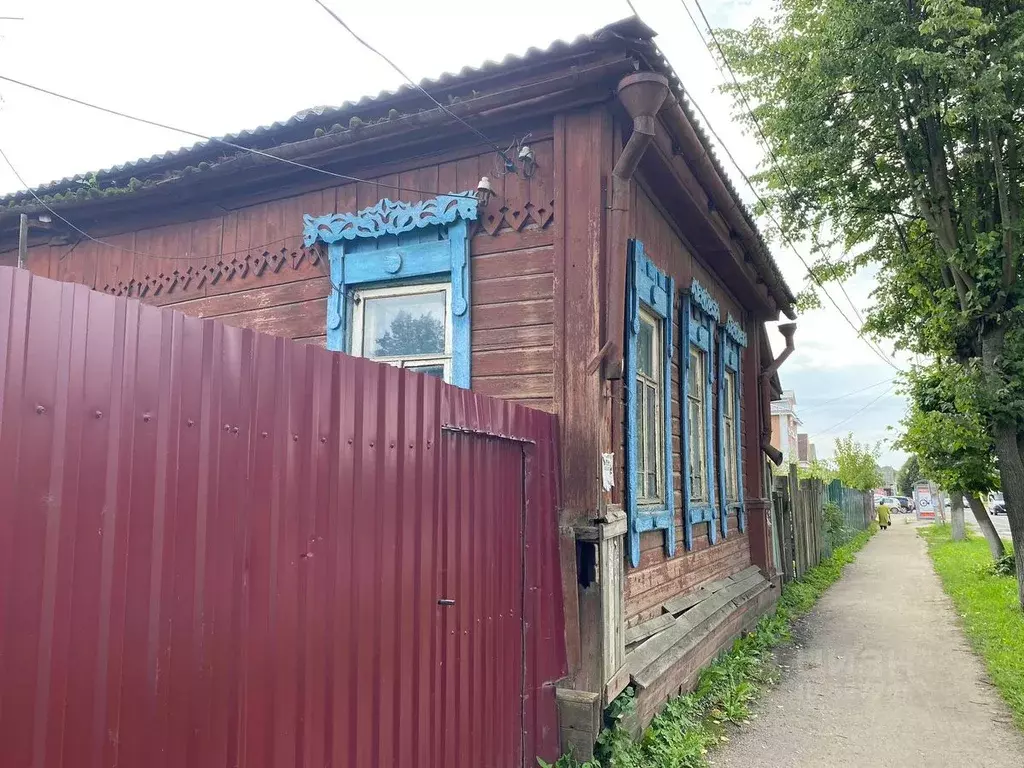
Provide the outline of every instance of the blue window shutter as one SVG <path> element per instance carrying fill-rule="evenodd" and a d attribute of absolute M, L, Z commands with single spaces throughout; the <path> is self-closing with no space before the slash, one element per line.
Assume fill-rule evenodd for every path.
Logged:
<path fill-rule="evenodd" d="M 689 391 L 690 349 L 692 334 L 692 310 L 690 294 L 686 292 L 683 297 L 681 316 L 682 339 L 681 344 L 681 401 L 681 471 L 683 483 L 683 515 L 685 544 L 688 551 L 693 549 L 693 520 L 690 509 L 692 493 L 689 462 L 690 460 L 689 449 L 691 437 L 689 433 L 689 406 L 688 401 Z"/>
<path fill-rule="evenodd" d="M 681 322 L 684 328 L 685 364 L 681 378 L 681 402 L 683 406 L 682 431 L 683 435 L 684 517 L 688 549 L 693 547 L 692 529 L 695 524 L 707 523 L 710 543 L 717 544 L 720 510 L 716 502 L 716 454 L 714 450 L 714 414 L 713 403 L 715 359 L 714 328 L 720 317 L 720 309 L 717 302 L 695 278 L 688 293 L 684 293 Z M 693 503 L 691 485 L 689 481 L 689 450 L 692 438 L 688 426 L 689 364 L 689 348 L 691 344 L 704 351 L 705 367 L 697 379 L 705 389 L 705 440 L 707 501 Z"/>
<path fill-rule="evenodd" d="M 327 245 L 331 286 L 327 301 L 326 322 L 327 348 L 334 351 L 349 351 L 347 291 L 353 286 L 447 277 L 451 287 L 451 315 L 449 319 L 452 335 L 451 384 L 468 389 L 471 383 L 471 356 L 469 242 L 467 221 L 477 219 L 477 200 L 471 191 L 452 195 L 444 195 L 414 203 L 395 202 L 385 199 L 357 213 L 338 213 L 321 216 L 304 215 L 304 245 L 309 248 L 319 242 Z M 406 242 L 390 248 L 374 249 L 360 248 L 360 244 L 387 235 L 408 238 Z M 435 230 L 447 226 L 448 239 L 434 239 L 416 230 Z"/>
<path fill-rule="evenodd" d="M 742 351 L 747 345 L 747 335 L 740 325 L 732 316 L 728 314 L 726 323 L 719 328 L 723 375 L 724 380 L 724 370 L 735 371 L 734 403 L 733 401 L 736 457 L 723 457 L 723 461 L 730 460 L 735 462 L 737 475 L 738 530 L 744 533 L 746 526 L 746 521 L 742 458 L 743 454 L 742 427 L 740 413 L 740 405 L 742 401 Z M 722 403 L 724 386 L 721 386 L 719 398 Z"/>
<path fill-rule="evenodd" d="M 631 565 L 639 566 L 641 533 L 650 530 L 664 530 L 666 552 L 671 558 L 675 553 L 675 527 L 674 484 L 672 471 L 671 408 L 671 368 L 673 356 L 672 312 L 674 297 L 674 281 L 660 271 L 646 256 L 642 242 L 633 239 L 628 252 L 625 324 L 625 369 L 626 411 L 625 490 Z M 636 381 L 637 365 L 637 338 L 640 326 L 640 302 L 653 314 L 662 319 L 662 401 L 664 453 L 663 472 L 664 503 L 659 505 L 639 505 L 636 479 L 638 430 Z"/>
<path fill-rule="evenodd" d="M 718 418 L 718 441 L 717 446 L 720 507 L 720 518 L 722 538 L 727 538 L 728 532 L 728 503 L 726 483 L 726 461 L 734 461 L 736 457 L 725 457 L 725 430 L 724 419 L 726 358 L 725 349 L 726 340 L 725 333 L 720 331 L 718 335 L 719 364 L 717 368 L 718 375 L 717 380 L 718 394 L 717 398 Z M 734 424 L 738 419 L 738 415 L 734 410 Z"/>

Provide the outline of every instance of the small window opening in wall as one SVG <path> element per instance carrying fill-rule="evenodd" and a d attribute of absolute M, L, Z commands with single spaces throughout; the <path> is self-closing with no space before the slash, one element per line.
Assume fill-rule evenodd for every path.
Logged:
<path fill-rule="evenodd" d="M 576 543 L 577 553 L 577 567 L 578 583 L 580 587 L 587 588 L 596 582 L 597 576 L 597 568 L 598 548 L 595 542 L 578 540 Z"/>
<path fill-rule="evenodd" d="M 663 500 L 662 477 L 663 471 L 664 439 L 661 414 L 663 395 L 661 369 L 662 332 L 661 321 L 641 305 L 639 330 L 637 336 L 636 412 L 637 426 L 637 498 L 640 503 L 656 503 Z"/>
<path fill-rule="evenodd" d="M 352 337 L 350 347 L 352 355 L 364 357 L 440 378 L 450 382 L 452 337 L 450 324 L 451 292 L 449 283 L 434 283 L 423 285 L 409 285 L 352 291 Z"/>

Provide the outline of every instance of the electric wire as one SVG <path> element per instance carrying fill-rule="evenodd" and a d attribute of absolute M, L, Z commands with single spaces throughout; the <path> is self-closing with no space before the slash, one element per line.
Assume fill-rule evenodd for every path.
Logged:
<path fill-rule="evenodd" d="M 376 55 L 386 63 L 413 87 L 419 91 L 444 112 L 469 130 L 485 143 L 489 145 L 504 160 L 506 170 L 513 170 L 516 166 L 506 152 L 484 133 L 453 112 L 449 108 L 434 97 L 423 87 L 413 79 L 391 59 L 361 36 L 334 11 L 321 0 L 313 0 L 338 23 L 358 42 L 365 48 Z"/>
<path fill-rule="evenodd" d="M 792 185 L 746 95 L 704 10 L 700 0 L 693 0 L 704 22 L 731 80 L 740 96 L 746 111 L 749 115 L 761 139 L 761 143 L 779 174 L 791 200 L 795 200 L 796 195 Z M 850 296 L 841 280 L 836 280 L 837 285 L 849 304 L 861 326 L 858 334 L 872 350 L 896 370 L 901 370 L 884 352 L 879 345 L 863 335 L 864 318 Z M 693 26 L 722 76 L 727 74 L 719 63 L 685 0 L 680 0 Z M 808 271 L 808 274 L 841 314 L 838 305 L 804 259 L 790 242 L 790 246 Z M 816 232 L 812 230 L 811 237 L 818 250 L 823 250 Z M 770 218 L 782 234 L 781 224 L 769 213 Z M 768 208 L 758 194 L 758 200 L 767 212 Z"/>
<path fill-rule="evenodd" d="M 132 115 L 118 110 L 96 104 L 22 81 L 5 75 L 0 75 L 0 81 L 8 82 L 46 95 L 139 123 L 189 136 L 208 142 L 216 143 L 238 151 L 249 153 L 263 158 L 278 161 L 299 168 L 349 182 L 373 184 L 389 189 L 415 193 L 427 196 L 435 196 L 442 193 L 392 184 L 377 180 L 371 180 L 308 165 L 304 163 L 232 142 L 222 138 L 214 137 L 157 121 Z M 471 194 L 455 193 L 449 196 L 466 198 L 475 197 Z"/>
<path fill-rule="evenodd" d="M 888 378 L 862 388 L 849 392 L 843 394 L 822 402 L 800 410 L 800 416 L 808 412 L 820 409 L 820 408 L 848 397 L 857 394 L 864 392 L 884 384 L 893 382 L 895 378 Z"/>
<path fill-rule="evenodd" d="M 33 189 L 29 187 L 2 147 L 0 147 L 0 156 L 17 179 L 46 211 L 86 239 L 101 245 L 135 255 L 156 259 L 171 261 L 199 261 L 250 252 L 295 239 L 294 236 L 283 238 L 247 248 L 229 252 L 223 252 L 210 255 L 192 255 L 184 256 L 160 255 L 131 249 L 96 237 L 82 229 L 56 211 L 39 197 Z"/>
<path fill-rule="evenodd" d="M 891 385 L 881 394 L 859 409 L 852 414 L 826 429 L 817 432 L 808 438 L 809 440 L 831 432 L 849 421 L 863 412 L 887 395 L 893 390 L 895 385 Z"/>

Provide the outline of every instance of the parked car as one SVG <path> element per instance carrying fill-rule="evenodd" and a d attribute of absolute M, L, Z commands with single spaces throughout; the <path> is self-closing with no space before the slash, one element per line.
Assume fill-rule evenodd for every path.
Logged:
<path fill-rule="evenodd" d="M 899 496 L 895 497 L 898 501 L 903 510 L 907 512 L 913 511 L 914 507 L 913 502 L 909 497 Z"/>
<path fill-rule="evenodd" d="M 1005 500 L 1002 492 L 991 492 L 988 497 L 987 504 L 987 508 L 990 514 L 995 515 L 1006 514 Z"/>
<path fill-rule="evenodd" d="M 885 496 L 876 500 L 876 507 L 884 504 L 889 507 L 891 512 L 908 511 L 910 507 L 904 505 L 900 497 L 890 496 Z M 905 500 L 910 504 L 909 503 L 909 499 Z"/>

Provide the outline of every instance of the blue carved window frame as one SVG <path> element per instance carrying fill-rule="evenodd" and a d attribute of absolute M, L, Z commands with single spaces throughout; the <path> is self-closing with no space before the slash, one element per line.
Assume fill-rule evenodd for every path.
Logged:
<path fill-rule="evenodd" d="M 637 567 L 640 561 L 640 538 L 643 531 L 664 530 L 666 552 L 670 556 L 675 554 L 675 518 L 672 446 L 671 370 L 673 355 L 673 328 L 674 280 L 660 271 L 645 255 L 643 243 L 632 239 L 627 264 L 626 325 L 625 353 L 626 403 L 625 489 L 631 565 Z M 637 340 L 640 328 L 640 303 L 652 314 L 662 320 L 662 346 L 660 358 L 662 363 L 662 390 L 663 478 L 664 498 L 661 504 L 639 504 L 636 475 L 637 458 Z"/>
<path fill-rule="evenodd" d="M 715 498 L 715 453 L 713 449 L 713 419 L 712 398 L 714 383 L 714 341 L 715 329 L 721 317 L 719 304 L 697 280 L 693 278 L 689 291 L 683 294 L 681 321 L 683 336 L 688 345 L 681 357 L 681 422 L 683 454 L 681 464 L 684 492 L 684 528 L 687 549 L 693 548 L 693 526 L 708 522 L 708 533 L 711 544 L 716 544 L 720 511 Z M 688 403 L 690 355 L 689 344 L 703 350 L 705 364 L 702 378 L 704 382 L 706 475 L 705 482 L 708 498 L 695 504 L 692 498 L 689 465 L 690 436 Z"/>
<path fill-rule="evenodd" d="M 721 532 L 724 539 L 728 533 L 728 513 L 731 507 L 737 510 L 739 532 L 744 532 L 746 523 L 742 465 L 742 452 L 741 393 L 742 389 L 741 376 L 741 365 L 742 349 L 746 348 L 748 342 L 747 335 L 740 325 L 731 315 L 727 315 L 726 324 L 719 326 L 719 360 L 718 393 L 719 473 L 719 490 L 721 502 Z M 725 380 L 726 370 L 735 373 L 735 385 L 733 389 L 733 406 L 736 455 L 732 457 L 725 456 L 725 428 L 724 417 L 725 395 Z M 737 478 L 737 499 L 731 503 L 727 496 L 725 471 L 726 461 L 735 462 Z"/>
<path fill-rule="evenodd" d="M 452 334 L 451 384 L 469 389 L 471 380 L 469 221 L 477 219 L 479 202 L 471 192 L 443 195 L 414 203 L 396 202 L 384 198 L 375 205 L 354 213 L 337 213 L 318 216 L 304 215 L 304 244 L 308 249 L 321 242 L 326 246 L 330 268 L 331 291 L 327 301 L 326 326 L 327 349 L 348 352 L 350 348 L 349 329 L 350 320 L 349 291 L 355 288 L 384 287 L 401 283 L 425 283 L 446 278 L 450 281 L 452 295 L 450 321 Z M 446 228 L 447 238 L 440 237 L 442 228 Z"/>

